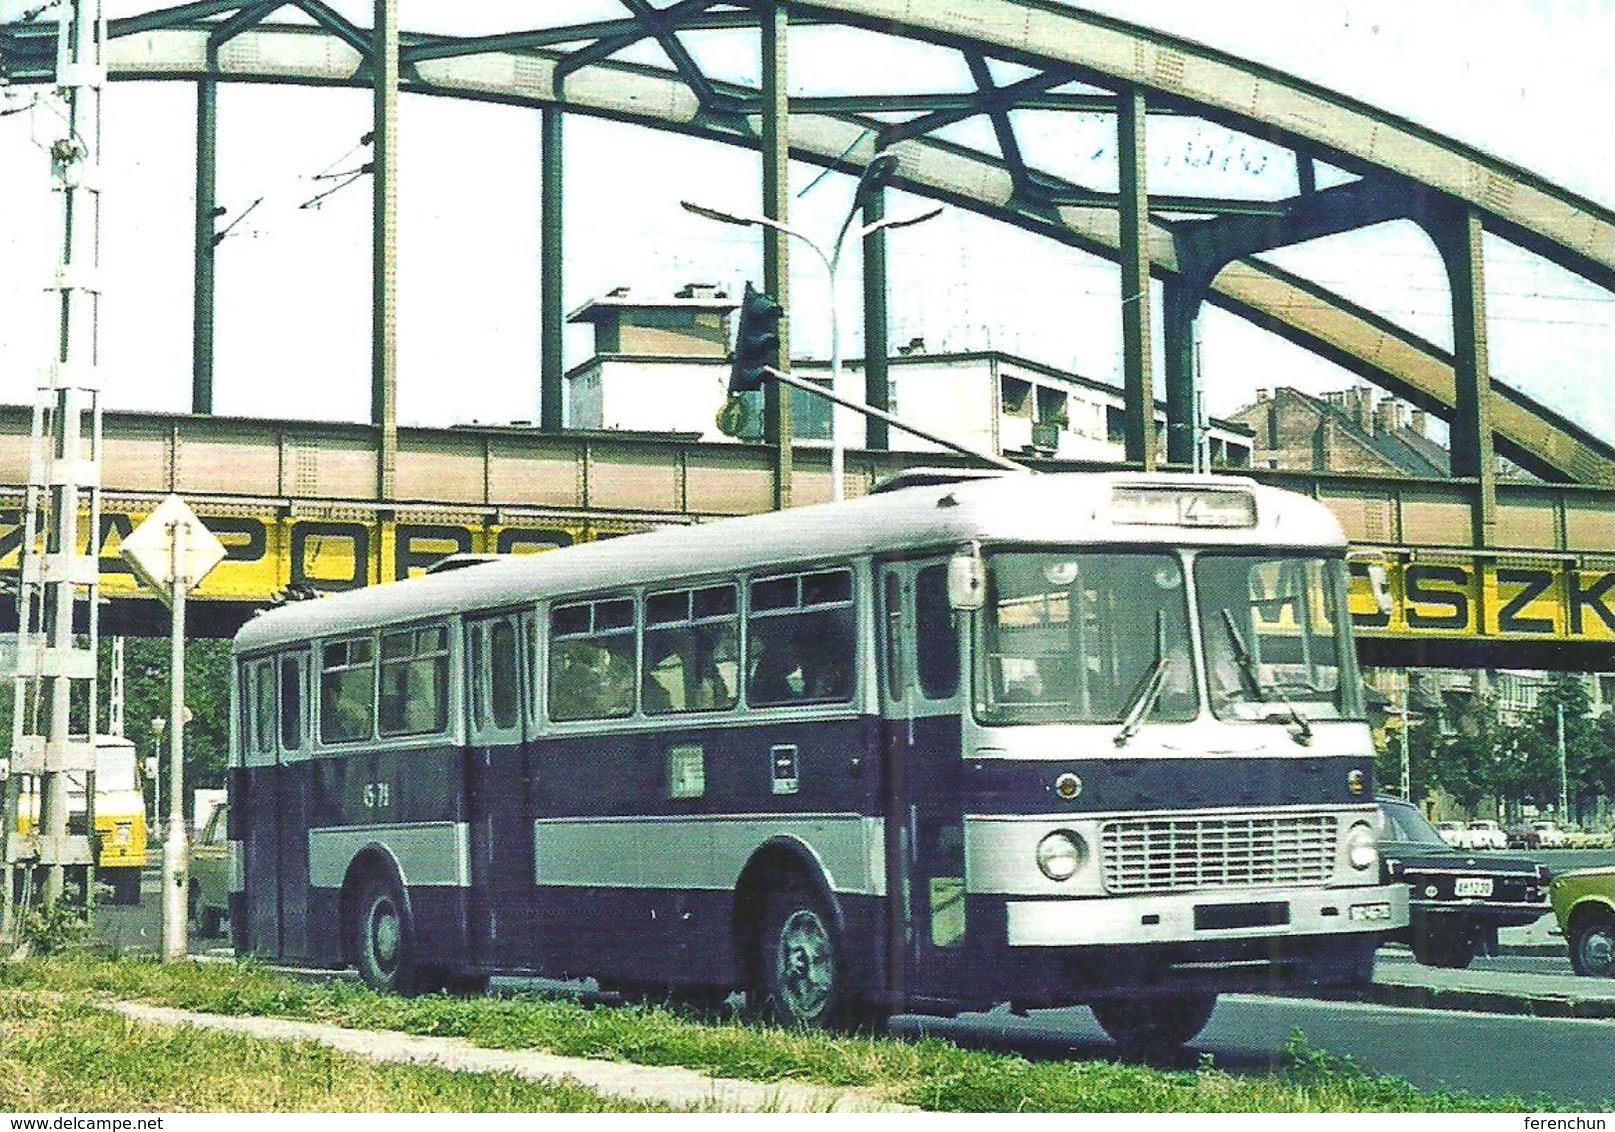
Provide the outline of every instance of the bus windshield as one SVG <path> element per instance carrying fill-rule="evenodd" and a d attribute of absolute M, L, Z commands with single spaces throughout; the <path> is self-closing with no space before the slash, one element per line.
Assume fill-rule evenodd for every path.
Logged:
<path fill-rule="evenodd" d="M 982 647 L 977 650 L 976 713 L 984 723 L 1121 723 L 1137 708 L 1152 722 L 1181 722 L 1194 718 L 1196 709 L 1184 575 L 1180 560 L 1170 553 L 1064 552 L 1003 551 L 990 555 L 988 601 L 982 617 Z"/>
<path fill-rule="evenodd" d="M 1314 719 L 1363 718 L 1364 708 L 1353 659 L 1344 594 L 1344 562 L 1316 556 L 1200 553 L 1194 564 L 1194 578 L 1212 710 L 1218 718 L 1242 721 L 1268 721 L 1299 716 Z"/>

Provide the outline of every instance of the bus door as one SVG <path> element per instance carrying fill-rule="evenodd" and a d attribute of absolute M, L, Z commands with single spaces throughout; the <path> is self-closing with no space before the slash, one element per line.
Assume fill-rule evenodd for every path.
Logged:
<path fill-rule="evenodd" d="M 464 783 L 471 873 L 467 917 L 471 959 L 478 965 L 530 965 L 535 957 L 521 953 L 536 937 L 531 922 L 532 828 L 524 731 L 524 650 L 521 646 L 523 630 L 531 632 L 517 613 L 513 612 L 466 621 L 468 739 Z"/>
<path fill-rule="evenodd" d="M 280 957 L 283 855 L 282 778 L 287 772 L 276 738 L 277 659 L 267 658 L 244 663 L 240 668 L 238 734 L 241 763 L 233 809 L 235 822 L 242 838 L 243 878 L 247 898 L 245 931 L 249 950 L 255 955 Z"/>
<path fill-rule="evenodd" d="M 308 957 L 311 953 L 309 914 L 310 885 L 307 833 L 315 813 L 316 775 L 330 765 L 311 759 L 307 723 L 308 653 L 301 652 L 281 656 L 277 662 L 279 741 L 277 745 L 274 810 L 279 828 L 275 897 L 279 910 L 279 944 L 276 953 L 288 957 Z"/>
<path fill-rule="evenodd" d="M 887 810 L 888 967 L 895 996 L 905 1001 L 954 996 L 960 980 L 968 976 L 962 796 L 960 628 L 947 600 L 947 559 L 886 564 L 880 576 L 881 698 Z"/>

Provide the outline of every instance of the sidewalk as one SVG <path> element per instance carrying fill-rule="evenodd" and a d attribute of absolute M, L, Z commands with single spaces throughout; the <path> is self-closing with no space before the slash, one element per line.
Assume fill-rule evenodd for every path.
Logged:
<path fill-rule="evenodd" d="M 888 1102 L 872 1091 L 787 1082 L 767 1083 L 711 1076 L 680 1067 L 660 1067 L 605 1060 L 557 1056 L 538 1052 L 488 1049 L 458 1039 L 350 1029 L 327 1024 L 259 1017 L 216 1015 L 120 1001 L 110 1008 L 133 1020 L 161 1026 L 189 1026 L 244 1034 L 261 1039 L 312 1042 L 349 1054 L 381 1061 L 435 1066 L 459 1072 L 506 1072 L 534 1082 L 570 1080 L 604 1095 L 704 1111 L 733 1112 L 893 1112 L 918 1110 Z"/>

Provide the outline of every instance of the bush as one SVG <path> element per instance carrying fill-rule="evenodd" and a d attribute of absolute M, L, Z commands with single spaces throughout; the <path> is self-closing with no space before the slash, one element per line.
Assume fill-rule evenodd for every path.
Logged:
<path fill-rule="evenodd" d="M 20 928 L 21 941 L 31 954 L 43 956 L 81 949 L 90 941 L 90 927 L 83 909 L 60 901 L 55 901 L 40 908 L 29 910 L 22 918 Z"/>

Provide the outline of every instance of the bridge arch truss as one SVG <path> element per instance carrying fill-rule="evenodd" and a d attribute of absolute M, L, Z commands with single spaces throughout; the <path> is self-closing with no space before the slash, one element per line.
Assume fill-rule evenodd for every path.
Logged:
<path fill-rule="evenodd" d="M 211 410 L 211 293 L 213 98 L 219 80 L 366 87 L 376 90 L 377 319 L 390 312 L 384 262 L 397 90 L 532 106 L 543 111 L 545 284 L 541 315 L 542 427 L 560 428 L 560 114 L 582 113 L 760 149 L 768 215 L 785 218 L 784 168 L 788 157 L 857 173 L 884 151 L 899 158 L 888 186 L 958 205 L 1120 263 L 1129 461 L 1189 463 L 1195 395 L 1190 346 L 1194 314 L 1209 302 L 1320 355 L 1451 422 L 1454 474 L 1472 485 L 1473 544 L 1486 547 L 1495 525 L 1494 451 L 1551 481 L 1615 488 L 1615 448 L 1521 392 L 1492 381 L 1487 366 L 1481 233 L 1492 232 L 1605 289 L 1615 291 L 1615 213 L 1528 172 L 1393 115 L 1279 72 L 1164 33 L 1043 0 L 978 0 L 953 6 L 906 0 L 623 1 L 620 18 L 463 37 L 399 29 L 395 0 L 374 0 L 372 27 L 356 23 L 323 0 L 204 0 L 114 20 L 108 29 L 110 78 L 195 82 L 199 89 L 197 234 L 198 342 L 193 408 Z M 1432 236 L 1451 281 L 1455 348 L 1450 352 L 1259 256 L 1275 248 L 1394 219 L 1411 219 Z M 854 94 L 787 98 L 788 27 L 842 25 L 959 51 L 975 89 L 926 95 Z M 1281 200 L 1150 194 L 1143 171 L 1146 120 L 1155 115 L 1191 115 L 1282 148 L 1295 160 L 1298 192 Z M 1118 192 L 1099 191 L 1032 163 L 1017 133 L 1016 110 L 1114 114 L 1117 124 Z M 762 83 L 738 86 L 705 73 L 679 38 L 691 32 L 757 30 Z M 49 81 L 55 68 L 53 28 L 0 25 L 0 58 L 13 81 Z M 1152 277 L 1164 288 L 1165 397 L 1169 424 L 1164 454 L 1154 450 L 1149 305 L 1124 302 Z M 373 372 L 373 422 L 382 429 L 380 490 L 388 492 L 396 426 L 391 360 L 381 345 Z M 884 399 L 884 280 L 865 285 L 871 400 Z M 978 116 L 991 124 L 999 153 L 973 149 L 941 135 L 948 126 Z M 790 457 L 777 399 L 769 416 L 781 503 L 788 500 Z M 765 241 L 765 274 L 783 291 L 785 240 Z M 620 61 L 622 52 L 648 41 L 661 47 L 666 67 Z M 1346 173 L 1347 182 L 1319 188 L 1317 173 L 1324 164 Z M 991 64 L 1013 64 L 1024 77 L 1005 82 Z"/>

